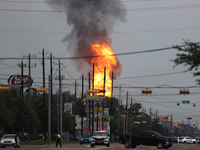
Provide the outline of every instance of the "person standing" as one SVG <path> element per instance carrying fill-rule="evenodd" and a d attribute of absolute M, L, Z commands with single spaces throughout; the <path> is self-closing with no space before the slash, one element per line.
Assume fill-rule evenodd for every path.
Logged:
<path fill-rule="evenodd" d="M 15 136 L 15 147 L 17 148 L 18 147 L 18 143 L 17 138 L 18 133 L 16 133 Z"/>
<path fill-rule="evenodd" d="M 61 136 L 58 132 L 56 139 L 56 148 L 59 142 L 60 146 L 61 147 L 62 147 L 61 140 Z"/>
<path fill-rule="evenodd" d="M 132 136 L 131 133 L 127 132 L 129 131 L 127 130 L 125 135 L 125 139 L 127 144 L 127 148 L 131 148 L 132 147 L 131 140 Z"/>

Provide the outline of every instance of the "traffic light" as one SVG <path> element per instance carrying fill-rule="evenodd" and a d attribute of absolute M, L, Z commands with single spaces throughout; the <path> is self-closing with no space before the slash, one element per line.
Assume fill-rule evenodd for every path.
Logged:
<path fill-rule="evenodd" d="M 177 106 L 179 106 L 180 105 L 178 101 Z"/>
<path fill-rule="evenodd" d="M 36 92 L 47 93 L 47 88 L 43 87 L 36 87 Z"/>
<path fill-rule="evenodd" d="M 61 107 L 61 105 L 57 104 L 56 103 L 56 107 Z"/>
<path fill-rule="evenodd" d="M 187 117 L 187 119 L 192 119 L 192 117 Z"/>
<path fill-rule="evenodd" d="M 190 90 L 184 90 L 186 89 L 182 90 L 179 90 L 179 94 L 185 94 L 183 95 L 187 94 L 190 94 Z"/>
<path fill-rule="evenodd" d="M 142 115 L 137 115 L 137 118 L 142 118 Z"/>
<path fill-rule="evenodd" d="M 142 89 L 142 94 L 152 94 L 152 89 Z"/>
<path fill-rule="evenodd" d="M 10 89 L 10 87 L 8 86 L 0 86 L 0 91 L 9 91 Z"/>
<path fill-rule="evenodd" d="M 125 115 L 121 115 L 121 117 L 125 118 L 127 116 Z"/>
<path fill-rule="evenodd" d="M 194 102 L 193 107 L 196 107 L 196 104 Z"/>

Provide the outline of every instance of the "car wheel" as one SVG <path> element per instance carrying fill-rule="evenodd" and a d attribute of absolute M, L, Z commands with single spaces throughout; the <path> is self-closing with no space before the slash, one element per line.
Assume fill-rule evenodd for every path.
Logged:
<path fill-rule="evenodd" d="M 20 146 L 17 147 L 20 148 Z"/>
<path fill-rule="evenodd" d="M 93 143 L 92 145 L 91 143 L 91 147 L 94 147 Z"/>
<path fill-rule="evenodd" d="M 136 144 L 132 144 L 132 148 L 136 148 L 138 146 Z"/>
<path fill-rule="evenodd" d="M 160 141 L 157 145 L 158 150 L 159 149 L 162 149 L 163 147 L 163 143 L 161 142 Z"/>

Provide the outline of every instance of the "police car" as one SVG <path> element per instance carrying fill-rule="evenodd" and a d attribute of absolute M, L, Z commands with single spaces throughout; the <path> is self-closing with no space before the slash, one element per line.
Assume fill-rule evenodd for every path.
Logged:
<path fill-rule="evenodd" d="M 91 138 L 91 147 L 94 147 L 94 145 L 106 145 L 106 147 L 109 147 L 110 145 L 110 139 L 106 131 L 107 130 L 102 130 L 98 131 L 94 131 L 93 136 Z"/>

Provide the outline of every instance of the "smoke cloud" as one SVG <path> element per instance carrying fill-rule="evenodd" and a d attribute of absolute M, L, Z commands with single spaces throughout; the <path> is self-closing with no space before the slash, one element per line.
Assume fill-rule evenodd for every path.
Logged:
<path fill-rule="evenodd" d="M 62 10 L 66 13 L 67 17 L 67 22 L 72 28 L 71 32 L 63 38 L 63 42 L 67 42 L 67 49 L 72 52 L 76 56 L 91 56 L 93 55 L 91 51 L 91 45 L 95 43 L 100 44 L 103 42 L 111 45 L 111 40 L 109 36 L 113 31 L 115 23 L 126 21 L 126 8 L 120 0 L 46 0 L 54 9 L 58 10 Z M 89 64 L 89 60 L 84 60 L 88 61 Z"/>

